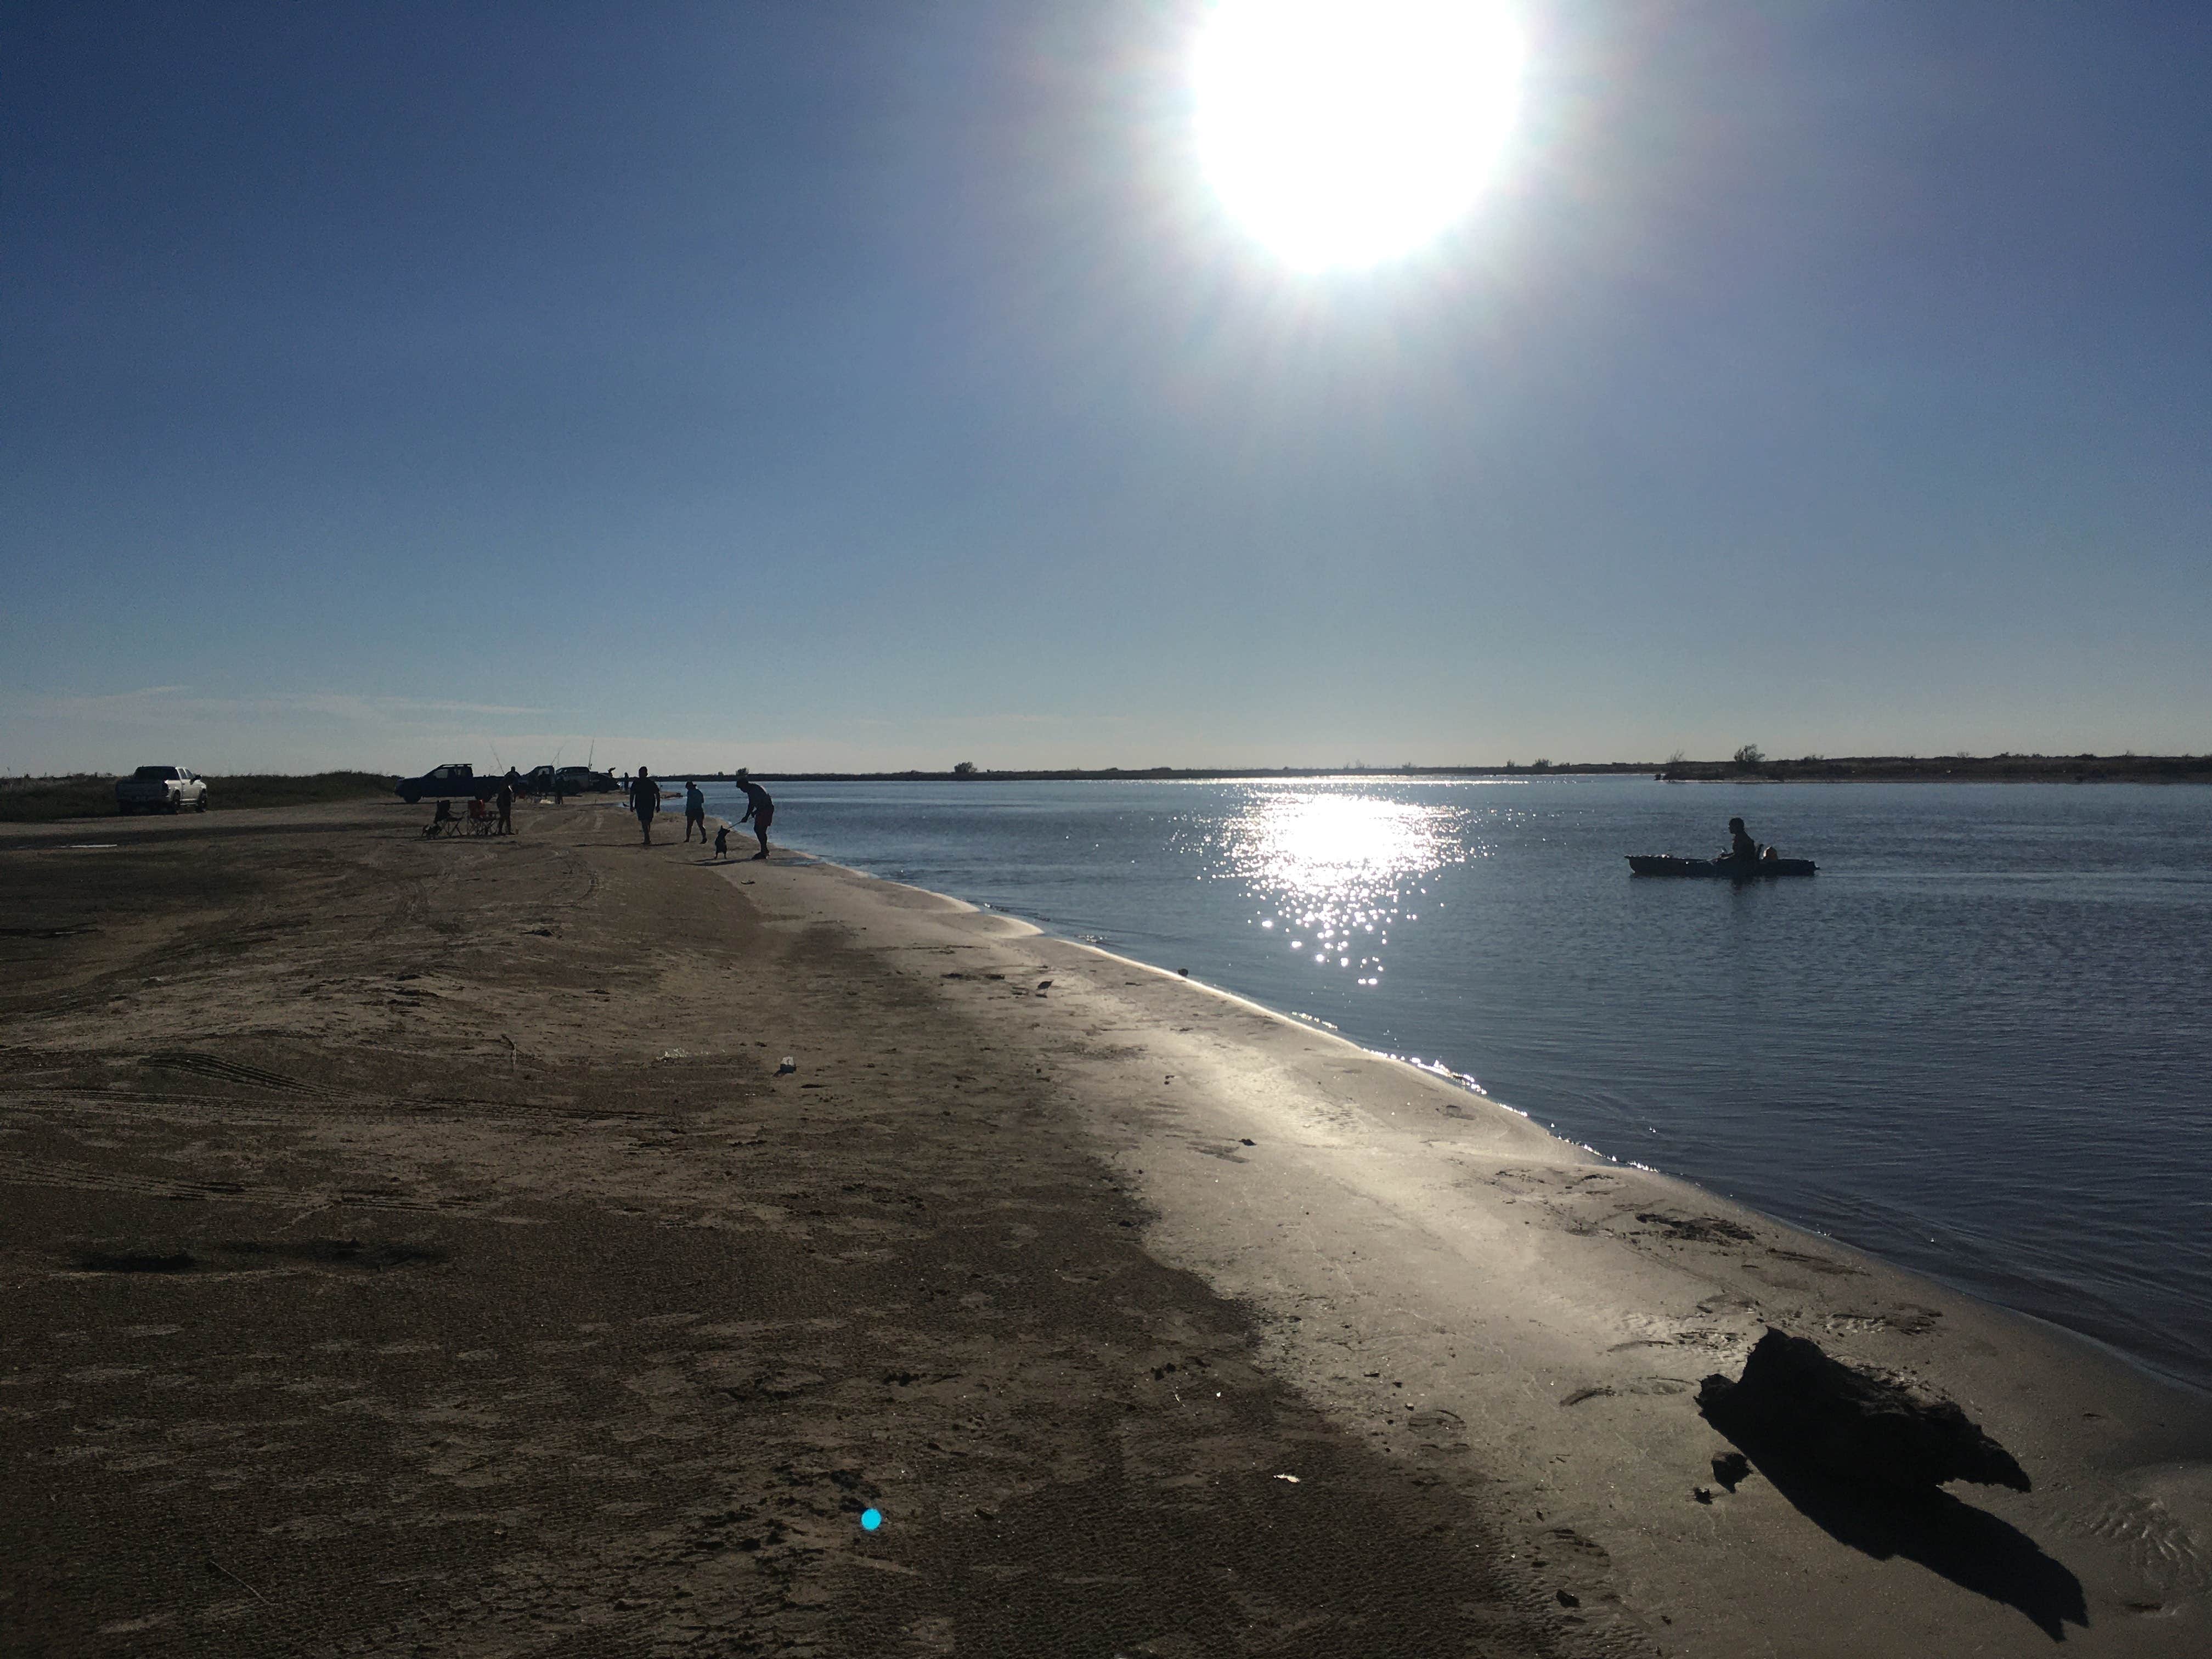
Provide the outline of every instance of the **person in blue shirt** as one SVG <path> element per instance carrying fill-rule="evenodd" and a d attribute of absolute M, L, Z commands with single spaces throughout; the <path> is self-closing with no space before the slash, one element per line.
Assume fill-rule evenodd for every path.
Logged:
<path fill-rule="evenodd" d="M 745 793 L 748 802 L 746 812 L 739 820 L 740 824 L 749 821 L 754 823 L 759 846 L 755 860 L 765 860 L 770 855 L 768 833 L 774 812 L 774 804 L 767 791 L 750 781 L 747 769 L 739 768 L 734 780 L 737 787 Z"/>
<path fill-rule="evenodd" d="M 687 780 L 685 789 L 685 813 L 686 820 L 685 840 L 688 845 L 694 826 L 697 829 L 701 842 L 704 844 L 709 840 L 705 824 L 705 799 L 696 780 Z"/>

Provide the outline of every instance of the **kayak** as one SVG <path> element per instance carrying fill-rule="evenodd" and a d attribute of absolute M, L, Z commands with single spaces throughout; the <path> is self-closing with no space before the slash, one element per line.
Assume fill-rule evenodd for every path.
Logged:
<path fill-rule="evenodd" d="M 1649 876 L 1721 878 L 1738 880 L 1814 875 L 1817 867 L 1814 860 L 1799 859 L 1765 859 L 1746 862 L 1731 860 L 1698 859 L 1668 855 L 1629 855 L 1633 874 Z"/>

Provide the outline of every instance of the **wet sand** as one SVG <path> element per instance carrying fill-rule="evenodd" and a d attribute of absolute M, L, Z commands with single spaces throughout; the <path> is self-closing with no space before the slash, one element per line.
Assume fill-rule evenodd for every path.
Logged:
<path fill-rule="evenodd" d="M 1598 1161 L 1485 1100 L 1231 998 L 941 899 L 793 856 L 708 866 L 696 842 L 644 848 L 618 810 L 520 808 L 512 842 L 422 841 L 419 810 L 376 805 L 0 829 L 0 1650 L 10 1653 L 1352 1655 L 1977 1652 L 2202 1652 L 2208 1629 L 2207 1406 L 2089 1347 L 1658 1177 Z M 1769 1322 L 1957 1398 L 2036 1478 L 2031 1495 L 1964 1487 L 1940 1510 L 1906 1515 L 1761 1474 L 1720 1488 L 1694 1383 L 1729 1370 Z"/>

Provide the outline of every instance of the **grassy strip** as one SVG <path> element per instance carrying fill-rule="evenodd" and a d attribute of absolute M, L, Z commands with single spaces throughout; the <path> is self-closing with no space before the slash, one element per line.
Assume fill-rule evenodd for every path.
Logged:
<path fill-rule="evenodd" d="M 281 806 L 391 795 L 397 780 L 391 775 L 354 771 L 341 771 L 305 775 L 240 775 L 209 779 L 213 809 Z"/>
<path fill-rule="evenodd" d="M 337 771 L 309 775 L 247 775 L 209 777 L 210 810 L 292 805 L 390 794 L 394 781 L 391 776 L 353 771 Z M 66 778 L 0 781 L 0 822 L 42 822 L 118 814 L 113 776 L 80 775 Z"/>
<path fill-rule="evenodd" d="M 1680 781 L 1864 781 L 2212 783 L 2212 757 L 2097 756 L 2085 754 L 2070 757 L 2030 755 L 1803 758 L 1796 760 L 1761 759 L 1747 762 L 1672 762 L 1659 773 L 1665 780 Z"/>

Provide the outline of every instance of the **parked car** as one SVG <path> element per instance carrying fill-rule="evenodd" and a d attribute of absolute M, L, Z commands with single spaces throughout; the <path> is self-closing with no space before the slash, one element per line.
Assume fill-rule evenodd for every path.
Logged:
<path fill-rule="evenodd" d="M 410 805 L 425 799 L 490 799 L 496 794 L 501 781 L 497 776 L 477 777 L 469 763 L 445 763 L 430 769 L 420 777 L 402 780 L 396 785 L 396 793 Z"/>
<path fill-rule="evenodd" d="M 611 775 L 580 765 L 539 765 L 524 774 L 518 786 L 519 793 L 543 798 L 558 793 L 564 796 L 610 792 L 616 787 Z"/>
<path fill-rule="evenodd" d="M 118 812 L 124 816 L 143 811 L 179 812 L 187 806 L 198 812 L 208 809 L 209 790 L 205 781 L 191 770 L 176 765 L 139 766 L 131 776 L 118 780 L 115 787 Z"/>
<path fill-rule="evenodd" d="M 558 771 L 562 793 L 611 793 L 617 787 L 611 774 L 593 770 L 586 766 L 571 765 L 559 768 Z"/>

